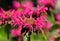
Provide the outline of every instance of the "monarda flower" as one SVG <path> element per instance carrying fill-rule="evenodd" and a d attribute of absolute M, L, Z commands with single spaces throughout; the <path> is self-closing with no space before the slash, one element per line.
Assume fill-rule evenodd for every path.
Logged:
<path fill-rule="evenodd" d="M 24 26 L 24 27 L 29 28 L 29 32 L 32 32 L 33 30 L 33 29 L 32 25 L 26 23 Z"/>
<path fill-rule="evenodd" d="M 43 28 L 45 27 L 45 23 L 43 19 L 42 21 L 39 17 L 35 22 L 36 25 L 38 29 Z"/>
<path fill-rule="evenodd" d="M 48 21 L 46 21 L 45 27 L 47 28 L 45 29 L 51 30 L 53 25 L 53 23 Z"/>
<path fill-rule="evenodd" d="M 18 1 L 13 1 L 13 8 L 20 8 L 21 5 L 20 4 Z"/>
<path fill-rule="evenodd" d="M 23 7 L 25 8 L 24 12 L 26 12 L 24 14 L 28 16 L 30 16 L 31 19 L 32 15 L 32 14 L 34 10 L 33 3 L 29 1 L 26 1 L 22 3 Z"/>
<path fill-rule="evenodd" d="M 31 19 L 32 17 L 32 13 L 33 15 L 34 9 L 33 8 L 29 9 L 27 8 L 24 10 L 25 14 L 25 15 L 30 16 Z"/>
<path fill-rule="evenodd" d="M 56 32 L 59 37 L 60 34 L 60 29 L 57 29 Z"/>
<path fill-rule="evenodd" d="M 21 35 L 22 25 L 18 25 L 18 27 L 16 29 L 17 24 L 14 28 L 14 29 L 11 30 L 11 35 L 15 37 L 18 36 L 20 36 Z"/>
<path fill-rule="evenodd" d="M 21 17 L 16 16 L 12 16 L 12 19 L 13 25 L 17 25 L 15 24 L 21 25 L 22 24 L 22 20 Z"/>
<path fill-rule="evenodd" d="M 55 37 L 53 36 L 51 36 L 49 40 L 50 41 L 55 41 Z"/>
<path fill-rule="evenodd" d="M 51 36 L 49 40 L 50 41 L 60 41 L 60 37 Z"/>
<path fill-rule="evenodd" d="M 40 7 L 38 4 L 37 7 L 37 13 L 38 15 L 42 13 L 47 14 L 46 10 L 48 10 L 48 8 L 46 7 Z"/>
<path fill-rule="evenodd" d="M 2 8 L 2 11 L 0 13 L 1 18 L 3 22 L 4 24 L 4 22 L 9 20 L 11 17 L 11 12 L 9 11 L 4 11 Z"/>
<path fill-rule="evenodd" d="M 16 29 L 12 29 L 11 32 L 12 36 L 20 36 L 20 30 Z"/>
<path fill-rule="evenodd" d="M 49 6 L 50 5 L 52 7 L 56 6 L 55 5 L 56 0 L 38 0 L 38 3 L 43 5 L 44 6 L 48 5 Z"/>
<path fill-rule="evenodd" d="M 57 21 L 60 21 L 60 17 L 59 19 L 60 15 L 60 14 L 56 14 L 56 16 L 55 16 Z"/>
<path fill-rule="evenodd" d="M 60 24 L 60 17 L 59 19 L 60 15 L 60 14 L 56 14 L 55 17 L 57 24 Z"/>
<path fill-rule="evenodd" d="M 26 2 L 22 2 L 22 5 L 26 8 L 32 8 L 33 7 L 33 3 L 29 1 L 24 1 Z"/>
<path fill-rule="evenodd" d="M 4 24 L 3 23 L 2 19 L 1 21 L 0 19 L 0 25 Z"/>

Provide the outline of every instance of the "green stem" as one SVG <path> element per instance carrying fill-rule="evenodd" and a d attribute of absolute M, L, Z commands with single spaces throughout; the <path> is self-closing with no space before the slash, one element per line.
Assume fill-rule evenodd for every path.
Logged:
<path fill-rule="evenodd" d="M 46 41 L 48 41 L 46 36 L 42 28 L 40 28 L 40 29 L 45 40 Z"/>
<path fill-rule="evenodd" d="M 54 25 L 56 21 L 55 22 L 54 12 L 53 11 L 49 11 L 51 12 L 51 17 L 53 20 Z"/>

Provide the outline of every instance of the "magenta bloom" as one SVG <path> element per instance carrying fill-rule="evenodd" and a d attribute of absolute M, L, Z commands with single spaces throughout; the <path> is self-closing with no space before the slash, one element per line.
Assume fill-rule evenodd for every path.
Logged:
<path fill-rule="evenodd" d="M 47 20 L 47 18 L 48 18 L 46 14 L 42 14 L 39 19 L 38 17 L 36 21 L 35 22 L 35 23 L 37 27 L 37 28 L 41 29 L 39 28 L 44 28 L 45 30 L 45 28 L 49 30 L 50 30 L 53 25 L 52 23 Z"/>
<path fill-rule="evenodd" d="M 51 22 L 47 21 L 45 26 L 48 30 L 52 30 L 51 29 L 53 25 Z"/>
<path fill-rule="evenodd" d="M 25 1 L 25 2 L 21 4 L 26 8 L 32 8 L 33 7 L 33 3 L 29 1 Z"/>
<path fill-rule="evenodd" d="M 22 25 L 20 25 L 20 27 L 19 25 L 17 29 L 12 29 L 11 32 L 12 36 L 20 36 L 21 34 Z"/>
<path fill-rule="evenodd" d="M 4 24 L 3 23 L 2 19 L 1 21 L 0 19 L 0 25 Z"/>
<path fill-rule="evenodd" d="M 55 37 L 53 36 L 51 36 L 49 40 L 50 41 L 55 41 Z"/>
<path fill-rule="evenodd" d="M 19 24 L 17 25 L 21 25 L 22 24 L 22 20 L 21 16 L 19 12 L 18 13 L 15 11 L 14 11 L 11 16 L 11 18 L 13 22 L 14 25 Z"/>
<path fill-rule="evenodd" d="M 17 29 L 18 30 L 14 29 L 12 31 L 11 29 L 11 34 L 14 36 L 20 36 L 20 31 Z"/>
<path fill-rule="evenodd" d="M 24 13 L 23 14 L 31 16 L 29 17 L 31 18 L 34 10 L 33 3 L 29 1 L 24 1 L 26 2 L 22 3 L 22 5 L 25 9 L 24 8 Z"/>
<path fill-rule="evenodd" d="M 38 18 L 35 23 L 38 29 L 43 28 L 45 27 L 45 23 L 44 20 L 42 20 Z"/>
<path fill-rule="evenodd" d="M 30 37 L 30 34 L 35 33 L 36 32 L 40 34 L 40 31 L 41 29 L 40 28 L 44 29 L 42 31 L 44 31 L 44 33 L 42 33 L 44 37 L 44 38 L 48 39 L 49 37 L 45 37 L 45 35 L 51 35 L 49 33 L 52 28 L 52 27 L 54 23 L 50 22 L 48 19 L 50 17 L 48 16 L 48 12 L 47 11 L 49 11 L 50 14 L 50 11 L 49 10 L 50 10 L 50 8 L 52 9 L 52 12 L 54 9 L 53 9 L 55 5 L 56 0 L 37 0 L 37 7 L 34 7 L 35 4 L 33 4 L 34 2 L 32 2 L 32 0 L 25 0 L 23 2 L 20 3 L 16 0 L 13 1 L 13 10 L 11 9 L 10 10 L 6 11 L 4 9 L 1 8 L 0 10 L 0 25 L 3 25 L 4 24 L 5 25 L 5 24 L 9 24 L 13 26 L 11 27 L 11 31 L 10 31 L 12 36 L 16 37 L 16 36 L 18 36 L 18 40 L 17 41 L 21 41 L 19 40 L 21 35 L 21 40 L 22 38 L 25 39 L 24 35 L 28 36 L 26 37 L 28 39 Z M 56 18 L 56 22 L 60 24 L 60 14 L 56 14 L 55 17 Z M 49 41 L 54 41 L 55 37 L 53 36 L 50 37 Z M 60 33 L 60 29 L 57 29 L 57 34 Z M 25 34 L 28 33 L 28 35 Z M 44 34 L 46 34 L 44 35 Z M 53 8 L 52 7 L 53 7 Z M 53 21 L 53 20 L 52 20 Z M 58 25 L 59 26 L 59 25 Z M 39 32 L 38 32 L 39 31 Z M 28 37 L 28 38 L 27 37 Z M 48 41 L 48 40 L 47 41 Z M 60 40 L 59 41 L 60 41 Z"/>
<path fill-rule="evenodd" d="M 57 34 L 59 34 L 60 33 L 60 29 L 57 29 Z"/>
<path fill-rule="evenodd" d="M 38 0 L 38 3 L 44 5 L 49 5 L 53 7 L 55 6 L 55 4 L 56 0 Z"/>
<path fill-rule="evenodd" d="M 60 24 L 60 17 L 59 19 L 60 15 L 60 14 L 56 14 L 55 17 L 57 25 L 58 24 Z"/>
<path fill-rule="evenodd" d="M 32 25 L 26 22 L 24 25 L 24 27 L 28 27 L 30 32 L 34 31 L 33 30 L 33 29 Z"/>
<path fill-rule="evenodd" d="M 46 7 L 40 7 L 38 4 L 37 6 L 37 14 L 43 13 L 47 14 L 48 13 L 45 11 L 49 9 Z"/>
<path fill-rule="evenodd" d="M 20 7 L 20 3 L 16 1 L 13 2 L 13 7 L 15 8 L 19 8 Z"/>
<path fill-rule="evenodd" d="M 56 14 L 56 16 L 55 16 L 57 21 L 60 21 L 60 14 Z"/>

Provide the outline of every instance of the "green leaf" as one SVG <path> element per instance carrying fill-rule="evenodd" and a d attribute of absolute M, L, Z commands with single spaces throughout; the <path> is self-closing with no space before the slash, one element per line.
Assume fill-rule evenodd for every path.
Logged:
<path fill-rule="evenodd" d="M 53 36 L 56 38 L 58 37 L 56 30 L 60 28 L 60 25 L 57 24 L 53 25 L 53 26 L 50 32 L 50 37 Z"/>
<path fill-rule="evenodd" d="M 31 35 L 31 39 L 29 40 L 34 41 L 44 41 L 43 35 L 42 34 L 38 34 L 34 33 Z"/>
<path fill-rule="evenodd" d="M 4 30 L 4 28 L 0 26 L 0 41 L 7 41 L 7 35 Z"/>
<path fill-rule="evenodd" d="M 55 30 L 59 28 L 60 28 L 60 25 L 56 24 L 55 23 L 52 27 L 51 31 Z"/>
<path fill-rule="evenodd" d="M 12 25 L 7 23 L 4 28 L 5 30 L 6 35 L 7 33 L 7 37 L 9 40 L 10 32 L 12 27 L 10 26 Z"/>

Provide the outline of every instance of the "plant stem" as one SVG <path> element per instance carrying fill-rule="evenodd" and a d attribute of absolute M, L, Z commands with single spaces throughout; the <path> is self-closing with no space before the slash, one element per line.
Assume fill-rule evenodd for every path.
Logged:
<path fill-rule="evenodd" d="M 45 40 L 46 41 L 48 41 L 46 35 L 44 33 L 43 29 L 41 27 L 40 29 Z"/>

